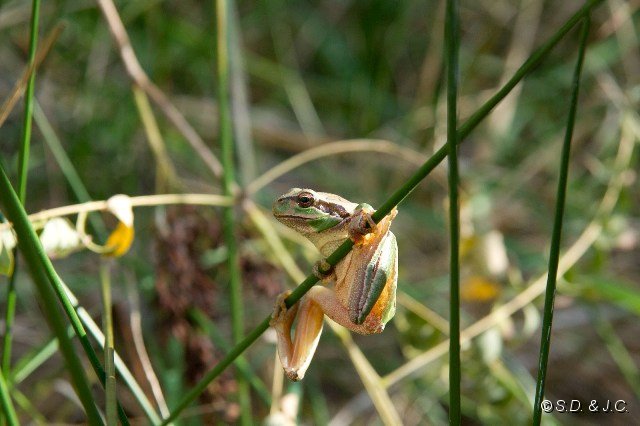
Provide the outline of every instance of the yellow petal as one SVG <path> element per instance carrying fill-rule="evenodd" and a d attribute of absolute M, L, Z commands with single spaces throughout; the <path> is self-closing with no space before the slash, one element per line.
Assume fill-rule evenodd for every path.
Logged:
<path fill-rule="evenodd" d="M 105 256 L 119 257 L 125 254 L 130 248 L 134 238 L 134 230 L 133 226 L 126 226 L 123 222 L 119 222 L 115 230 L 109 236 L 105 245 Z"/>

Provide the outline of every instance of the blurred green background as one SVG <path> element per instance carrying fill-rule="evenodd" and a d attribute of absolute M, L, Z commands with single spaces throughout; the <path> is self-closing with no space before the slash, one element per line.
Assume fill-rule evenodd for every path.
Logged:
<path fill-rule="evenodd" d="M 358 151 L 331 154 L 340 144 L 329 146 L 327 156 L 303 164 L 247 196 L 268 214 L 273 199 L 295 185 L 339 194 L 352 201 L 379 205 L 446 141 L 446 120 L 443 35 L 444 1 L 291 1 L 236 2 L 230 18 L 233 110 L 238 181 L 242 187 L 297 153 L 335 141 L 361 138 L 363 145 Z M 551 423 L 626 424 L 640 412 L 640 200 L 637 147 L 640 133 L 639 3 L 609 0 L 594 10 L 573 141 L 562 247 L 567 274 L 559 281 L 546 395 L 549 400 L 626 400 L 631 414 L 567 414 L 544 417 Z M 478 326 L 478 320 L 509 303 L 519 309 L 501 318 L 495 314 L 479 337 L 463 345 L 462 393 L 464 424 L 525 423 L 530 417 L 537 366 L 542 300 L 535 281 L 546 272 L 560 154 L 578 42 L 576 27 L 464 142 L 460 149 L 462 245 L 462 328 Z M 116 194 L 140 195 L 170 192 L 221 193 L 221 182 L 152 99 L 153 108 L 167 156 L 178 177 L 172 182 L 158 165 L 134 99 L 132 84 L 104 16 L 94 1 L 61 1 L 42 4 L 40 39 L 61 22 L 65 27 L 37 72 L 35 97 L 92 198 L 100 201 Z M 209 207 L 162 207 L 135 209 L 136 238 L 131 251 L 112 265 L 117 348 L 145 389 L 149 389 L 138 349 L 131 344 L 131 314 L 142 314 L 140 331 L 169 407 L 222 356 L 223 349 L 206 337 L 187 312 L 192 307 L 202 308 L 222 334 L 230 339 L 228 288 L 220 210 Z M 447 169 L 441 164 L 400 207 L 394 227 L 400 249 L 399 311 L 383 335 L 353 338 L 381 377 L 424 355 L 445 339 L 448 314 Z M 219 159 L 215 58 L 215 6 L 209 1 L 117 1 L 116 6 L 141 67 Z M 583 2 L 501 1 L 461 2 L 459 122 L 463 122 L 506 81 L 536 48 L 551 36 Z M 306 378 L 292 393 L 300 398 L 299 420 L 307 424 L 379 423 L 379 416 L 345 350 L 327 327 Z M 237 212 L 247 331 L 270 313 L 275 295 L 293 284 L 242 205 Z M 448 361 L 443 355 L 387 390 L 404 424 L 443 423 L 447 420 Z M 18 387 L 41 416 L 18 410 L 22 421 L 73 423 L 84 418 L 71 397 L 61 358 L 55 355 Z M 42 130 L 42 120 L 35 120 L 32 143 L 26 209 L 32 212 L 77 202 Z M 26 67 L 31 2 L 9 1 L 0 4 L 0 94 L 4 100 Z M 15 361 L 50 339 L 25 271 L 20 266 L 13 357 Z M 97 255 L 83 251 L 55 261 L 56 269 L 95 319 L 101 319 Z M 209 387 L 185 423 L 237 422 L 236 383 L 231 369 Z M 21 101 L 0 129 L 0 156 L 15 182 L 23 107 Z M 260 339 L 246 354 L 254 371 L 270 390 L 275 368 L 273 337 Z M 318 258 L 277 226 L 303 272 Z M 268 417 L 271 409 L 253 394 L 253 417 L 257 423 Z M 143 415 L 124 388 L 118 393 L 132 419 Z M 1 277 L 0 308 L 4 313 L 5 277 Z"/>

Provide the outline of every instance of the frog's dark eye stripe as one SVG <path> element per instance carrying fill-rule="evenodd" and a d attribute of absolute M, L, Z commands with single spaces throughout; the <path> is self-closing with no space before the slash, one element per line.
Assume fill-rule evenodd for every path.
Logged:
<path fill-rule="evenodd" d="M 343 207 L 337 204 L 333 203 L 327 203 L 320 200 L 316 202 L 316 207 L 325 213 L 329 214 L 333 216 L 338 216 L 343 219 L 350 216 L 350 213 Z"/>
<path fill-rule="evenodd" d="M 315 201 L 314 196 L 312 193 L 306 192 L 301 192 L 297 197 L 297 205 L 303 208 L 309 207 L 313 205 Z"/>

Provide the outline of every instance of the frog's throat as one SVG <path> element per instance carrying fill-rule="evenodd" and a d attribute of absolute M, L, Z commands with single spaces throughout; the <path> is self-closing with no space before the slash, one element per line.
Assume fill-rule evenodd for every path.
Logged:
<path fill-rule="evenodd" d="M 311 241 L 324 257 L 330 256 L 344 241 L 348 239 L 348 234 L 346 229 L 339 229 L 331 228 L 324 232 L 304 234 L 307 239 Z"/>

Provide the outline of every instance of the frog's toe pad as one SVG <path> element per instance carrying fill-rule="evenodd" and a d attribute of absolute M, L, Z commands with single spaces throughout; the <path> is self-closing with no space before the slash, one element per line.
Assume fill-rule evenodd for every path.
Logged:
<path fill-rule="evenodd" d="M 333 272 L 333 266 L 328 263 L 325 259 L 318 261 L 314 264 L 313 269 L 313 273 L 315 277 L 322 281 L 330 276 Z"/>
<path fill-rule="evenodd" d="M 372 218 L 373 211 L 363 210 L 358 210 L 354 215 L 349 225 L 349 234 L 352 240 L 357 243 L 362 240 L 364 236 L 371 233 L 375 231 L 376 225 Z"/>
<path fill-rule="evenodd" d="M 291 368 L 286 368 L 284 371 L 288 378 L 292 381 L 297 381 L 301 380 L 304 376 L 305 375 L 300 375 L 298 370 Z"/>

